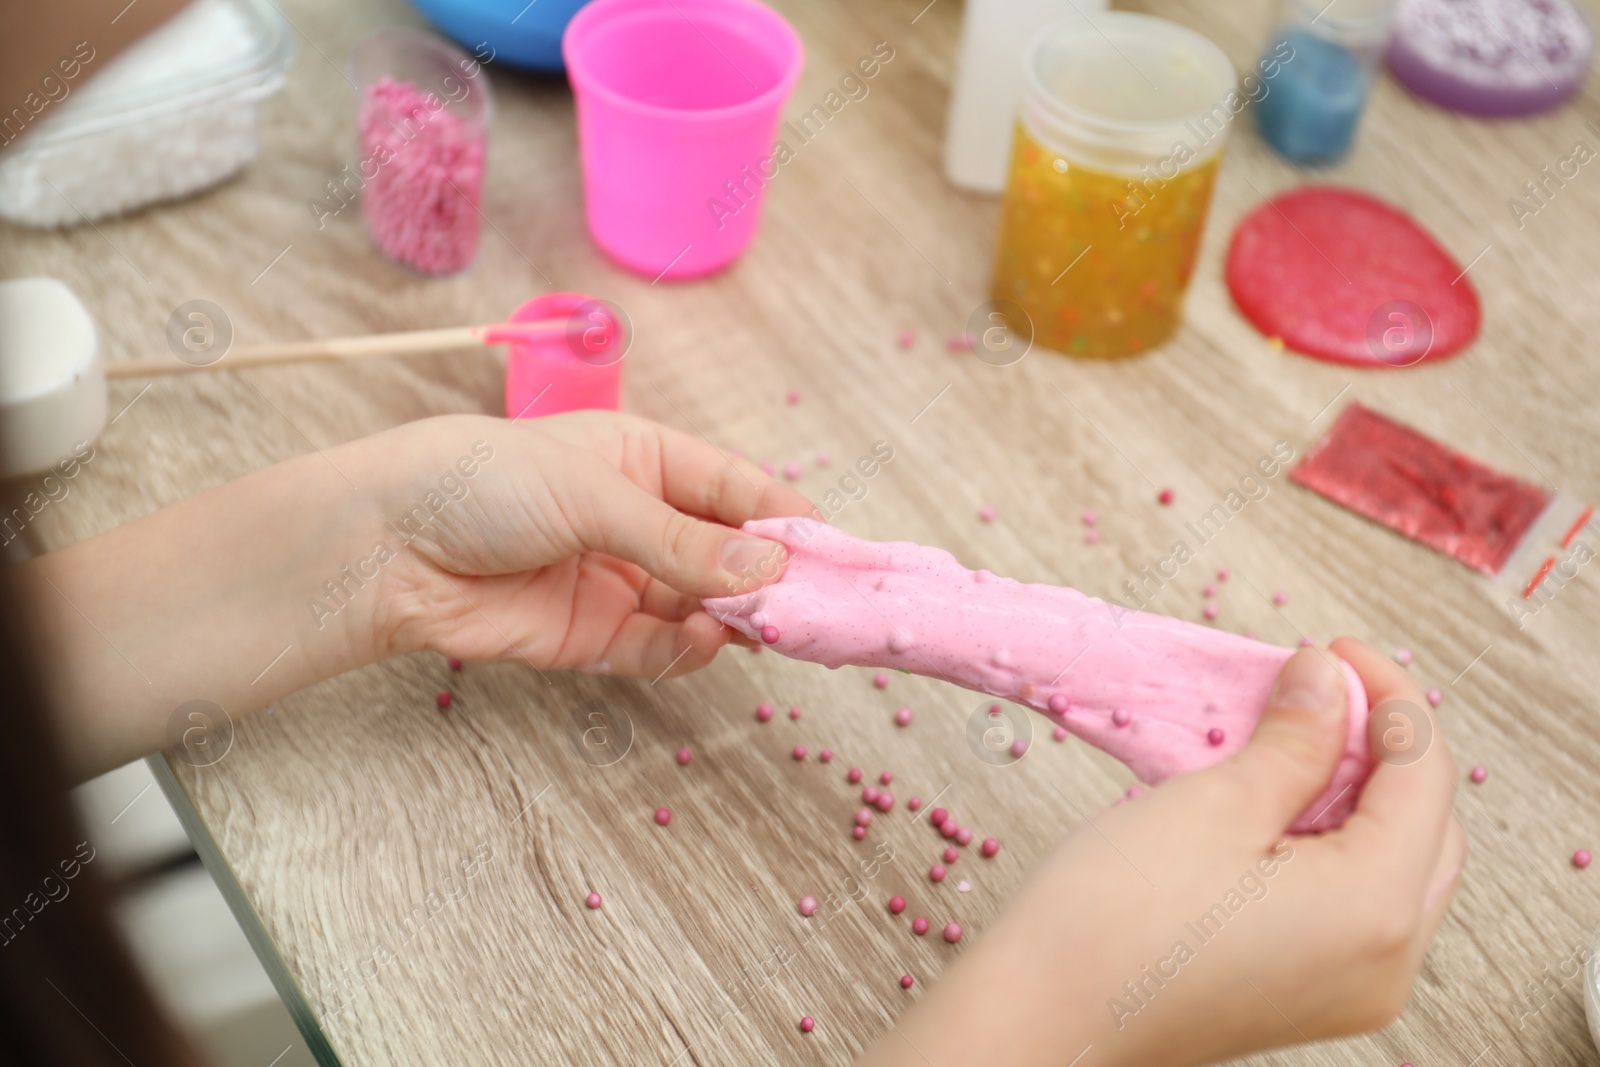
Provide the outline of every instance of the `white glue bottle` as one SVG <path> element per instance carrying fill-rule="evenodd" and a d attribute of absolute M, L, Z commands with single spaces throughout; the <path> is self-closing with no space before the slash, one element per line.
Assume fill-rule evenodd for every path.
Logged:
<path fill-rule="evenodd" d="M 1107 8 L 1109 0 L 967 0 L 948 117 L 945 147 L 945 172 L 952 184 L 987 193 L 1002 193 L 1009 170 L 1012 137 L 1023 88 L 1023 50 L 1033 35 L 1048 24 L 1063 19 L 1088 17 Z"/>

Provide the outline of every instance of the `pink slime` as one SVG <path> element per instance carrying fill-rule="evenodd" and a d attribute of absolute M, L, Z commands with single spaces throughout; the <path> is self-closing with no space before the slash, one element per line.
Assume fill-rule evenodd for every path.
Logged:
<path fill-rule="evenodd" d="M 1160 615 L 1127 610 L 1065 587 L 1025 583 L 964 568 L 946 551 L 914 544 L 868 542 L 811 519 L 765 519 L 745 523 L 744 532 L 782 542 L 790 555 L 780 581 L 751 593 L 705 600 L 708 612 L 750 637 L 758 634 L 749 617 L 759 611 L 767 629 L 780 631 L 770 644 L 783 655 L 835 667 L 850 665 L 903 669 L 1025 704 L 1121 760 L 1146 784 L 1214 765 L 1248 743 L 1283 665 L 1294 651 Z M 1326 790 L 1288 829 L 1296 833 L 1338 828 L 1352 810 L 1372 763 L 1366 736 L 1368 703 L 1360 678 L 1342 663 L 1349 703 L 1346 748 Z M 1113 720 L 1120 709 L 1130 724 L 1118 727 Z M 1223 731 L 1222 743 L 1212 743 L 1214 728 Z"/>

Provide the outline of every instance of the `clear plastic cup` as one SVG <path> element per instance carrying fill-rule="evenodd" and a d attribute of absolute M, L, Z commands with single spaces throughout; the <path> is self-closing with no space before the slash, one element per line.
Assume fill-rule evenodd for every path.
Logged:
<path fill-rule="evenodd" d="M 409 30 L 383 30 L 361 39 L 352 50 L 348 68 L 358 96 L 359 159 L 330 184 L 330 198 L 342 203 L 344 194 L 359 192 L 360 210 L 370 239 L 388 258 L 423 273 L 437 275 L 457 273 L 469 267 L 476 257 L 481 225 L 480 207 L 489 123 L 493 108 L 491 88 L 479 65 L 447 42 L 431 34 Z"/>
<path fill-rule="evenodd" d="M 1036 342 L 1062 352 L 1093 358 L 1117 358 L 1163 343 L 1178 326 L 1227 132 L 1244 105 L 1231 64 L 1217 46 L 1198 33 L 1152 15 L 1114 12 L 1071 17 L 1044 29 L 1032 40 L 1024 59 L 1024 94 L 1001 221 L 991 293 L 996 304 L 1012 303 L 1028 316 Z"/>
<path fill-rule="evenodd" d="M 699 277 L 727 266 L 743 252 L 758 229 L 764 189 L 784 160 L 773 143 L 782 109 L 802 69 L 804 52 L 798 35 L 784 19 L 755 0 L 594 0 L 573 18 L 563 39 L 563 51 L 575 97 L 588 226 L 598 245 L 621 264 L 651 279 Z"/>

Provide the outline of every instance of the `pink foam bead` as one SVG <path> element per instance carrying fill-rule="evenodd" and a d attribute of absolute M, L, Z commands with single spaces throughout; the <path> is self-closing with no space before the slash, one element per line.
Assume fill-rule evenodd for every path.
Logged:
<path fill-rule="evenodd" d="M 946 941 L 952 944 L 960 941 L 964 935 L 964 931 L 961 925 L 955 922 L 951 922 L 944 927 L 943 935 Z"/>
<path fill-rule="evenodd" d="M 894 914 L 899 914 L 904 911 L 907 905 L 903 896 L 895 895 L 890 898 L 887 905 L 890 912 Z"/>
<path fill-rule="evenodd" d="M 984 839 L 980 849 L 983 856 L 987 858 L 995 856 L 1000 849 L 1000 842 L 993 837 Z"/>
<path fill-rule="evenodd" d="M 942 882 L 946 876 L 946 868 L 941 864 L 936 863 L 930 867 L 928 874 L 931 881 L 936 882 Z"/>
<path fill-rule="evenodd" d="M 603 901 L 601 895 L 596 892 L 591 892 L 586 898 L 586 906 L 591 910 L 601 908 Z"/>
<path fill-rule="evenodd" d="M 965 846 L 971 843 L 975 834 L 970 828 L 964 827 L 960 827 L 957 831 L 953 838 L 959 846 Z"/>
<path fill-rule="evenodd" d="M 815 914 L 819 907 L 817 899 L 813 896 L 808 895 L 800 898 L 798 902 L 798 909 L 801 915 L 809 917 Z"/>
<path fill-rule="evenodd" d="M 924 917 L 918 916 L 913 919 L 912 924 L 912 930 L 915 935 L 920 936 L 925 935 L 929 928 L 929 921 Z"/>

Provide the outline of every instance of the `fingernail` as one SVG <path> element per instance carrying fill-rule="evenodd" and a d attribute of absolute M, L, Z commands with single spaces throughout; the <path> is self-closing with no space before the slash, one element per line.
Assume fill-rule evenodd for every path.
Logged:
<path fill-rule="evenodd" d="M 1319 712 L 1336 712 L 1341 708 L 1344 695 L 1344 683 L 1341 671 L 1328 659 L 1328 654 L 1316 649 L 1301 649 L 1291 656 L 1280 674 L 1271 699 L 1272 704 Z"/>
<path fill-rule="evenodd" d="M 719 564 L 732 577 L 751 586 L 764 584 L 778 577 L 787 561 L 787 552 L 782 544 L 764 539 L 737 535 L 725 541 L 719 552 Z"/>

